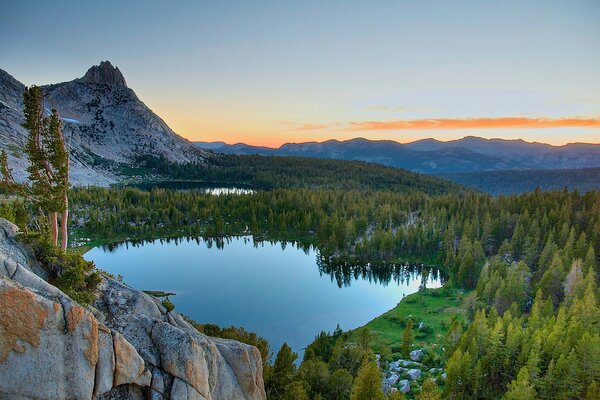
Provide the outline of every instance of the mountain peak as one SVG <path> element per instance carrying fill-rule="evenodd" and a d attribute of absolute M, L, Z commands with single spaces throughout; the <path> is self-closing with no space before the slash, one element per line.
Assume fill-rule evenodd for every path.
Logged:
<path fill-rule="evenodd" d="M 111 64 L 110 61 L 103 61 L 98 65 L 92 66 L 86 73 L 82 79 L 82 81 L 92 83 L 101 84 L 105 84 L 109 86 L 122 86 L 127 87 L 124 77 L 119 69 Z"/>

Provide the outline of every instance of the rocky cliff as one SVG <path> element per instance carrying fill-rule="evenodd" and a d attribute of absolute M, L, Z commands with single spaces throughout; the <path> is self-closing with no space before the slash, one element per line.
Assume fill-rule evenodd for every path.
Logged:
<path fill-rule="evenodd" d="M 147 155 L 163 157 L 173 162 L 204 162 L 207 153 L 171 130 L 164 121 L 149 109 L 128 86 L 120 70 L 107 61 L 103 61 L 99 65 L 91 67 L 83 77 L 67 82 L 43 86 L 47 111 L 55 107 L 62 117 L 63 129 L 70 150 L 72 183 L 76 185 L 106 185 L 119 179 L 121 170 L 137 166 L 138 157 Z M 5 71 L 0 70 L 0 148 L 7 152 L 16 177 L 21 180 L 25 179 L 27 161 L 23 150 L 28 133 L 21 125 L 24 121 L 22 95 L 25 86 Z"/>
<path fill-rule="evenodd" d="M 95 306 L 86 308 L 79 305 L 58 289 L 43 279 L 44 273 L 27 248 L 16 240 L 17 228 L 7 221 L 0 219 L 0 399 L 152 399 L 245 400 L 266 398 L 262 376 L 262 365 L 260 353 L 257 348 L 235 341 L 208 337 L 198 332 L 176 312 L 168 312 L 157 299 L 105 277 L 97 290 Z"/>

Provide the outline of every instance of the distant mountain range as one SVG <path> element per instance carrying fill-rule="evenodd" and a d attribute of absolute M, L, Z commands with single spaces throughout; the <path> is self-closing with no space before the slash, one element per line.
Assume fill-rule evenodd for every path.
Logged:
<path fill-rule="evenodd" d="M 582 168 L 578 169 L 556 169 L 504 170 L 485 171 L 462 173 L 449 173 L 435 174 L 439 177 L 451 181 L 485 192 L 495 195 L 505 194 L 503 195 L 531 192 L 538 188 L 542 191 L 567 189 L 584 193 L 593 190 L 600 190 L 600 168 Z"/>
<path fill-rule="evenodd" d="M 120 180 L 125 172 L 135 171 L 142 156 L 160 157 L 174 163 L 196 162 L 207 163 L 212 153 L 294 156 L 367 161 L 439 176 L 487 191 L 512 192 L 530 188 L 535 174 L 544 177 L 542 187 L 567 186 L 574 188 L 598 187 L 596 176 L 597 170 L 591 169 L 586 172 L 566 172 L 556 175 L 535 173 L 518 175 L 521 183 L 505 186 L 518 177 L 514 174 L 476 175 L 481 172 L 516 170 L 539 170 L 600 168 L 600 145 L 580 143 L 557 146 L 520 140 L 487 139 L 471 137 L 445 142 L 429 139 L 403 144 L 393 141 L 373 141 L 361 138 L 344 141 L 330 140 L 324 142 L 290 143 L 274 148 L 252 146 L 240 143 L 232 145 L 221 142 L 191 142 L 179 136 L 168 127 L 165 122 L 148 108 L 127 85 L 123 74 L 107 60 L 88 70 L 83 77 L 67 82 L 43 86 L 47 110 L 58 108 L 63 120 L 63 128 L 70 148 L 71 164 L 71 181 L 76 185 L 106 185 Z M 22 125 L 24 119 L 22 97 L 25 86 L 0 68 L 0 150 L 6 150 L 15 176 L 20 180 L 26 179 L 27 160 L 23 150 L 28 134 Z M 504 186 L 489 187 L 489 179 L 499 182 L 504 182 Z M 583 177 L 586 185 L 578 185 Z"/>
<path fill-rule="evenodd" d="M 199 148 L 175 133 L 137 97 L 134 91 L 128 87 L 122 73 L 107 60 L 90 68 L 83 77 L 67 82 L 43 86 L 47 110 L 55 108 L 59 111 L 63 121 L 63 129 L 70 148 L 71 166 L 71 181 L 77 185 L 104 185 L 117 181 L 122 170 L 134 166 L 138 157 L 146 155 L 161 156 L 173 162 L 203 161 L 209 152 Z M 23 149 L 28 133 L 21 125 L 24 119 L 22 94 L 25 86 L 0 68 L 0 149 L 7 151 L 15 177 L 21 180 L 25 179 L 27 161 Z"/>
<path fill-rule="evenodd" d="M 577 143 L 558 146 L 540 143 L 531 143 L 520 140 L 488 139 L 470 136 L 462 139 L 444 142 L 433 139 L 425 139 L 405 144 L 387 140 L 376 141 L 360 138 L 343 141 L 331 140 L 323 142 L 289 143 L 276 148 L 252 146 L 241 143 L 230 145 L 223 142 L 195 142 L 199 147 L 221 153 L 232 154 L 250 154 L 313 157 L 368 161 L 424 173 L 433 174 L 522 169 L 570 169 L 600 167 L 600 144 Z"/>

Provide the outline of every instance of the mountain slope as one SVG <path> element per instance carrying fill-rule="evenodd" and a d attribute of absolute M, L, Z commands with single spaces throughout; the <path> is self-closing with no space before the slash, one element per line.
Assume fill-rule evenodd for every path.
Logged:
<path fill-rule="evenodd" d="M 523 170 L 506 170 L 437 174 L 438 177 L 495 195 L 506 194 L 514 194 L 530 192 L 538 188 L 542 190 L 561 190 L 565 188 L 583 193 L 593 190 L 600 190 L 600 168 L 581 168 L 579 169 Z"/>
<path fill-rule="evenodd" d="M 103 185 L 116 181 L 124 168 L 136 165 L 140 156 L 160 156 L 174 163 L 203 162 L 208 152 L 196 147 L 190 142 L 176 134 L 138 98 L 133 90 L 127 87 L 125 79 L 118 69 L 106 61 L 90 68 L 84 76 L 73 81 L 43 86 L 47 109 L 57 108 L 63 120 L 63 129 L 71 152 L 72 172 L 72 182 L 77 185 L 98 184 Z M 22 102 L 23 85 L 7 73 L 0 70 L 0 133 L 2 140 L 0 148 L 7 150 L 16 178 L 25 179 L 26 160 L 21 150 L 27 138 L 27 132 L 21 125 L 23 121 Z"/>
<path fill-rule="evenodd" d="M 546 169 L 600 167 L 600 145 L 592 144 L 571 144 L 563 146 L 554 146 L 537 143 L 530 143 L 520 140 L 487 139 L 472 137 L 467 137 L 462 139 L 448 142 L 442 142 L 432 139 L 427 139 L 403 145 L 394 141 L 373 141 L 361 138 L 344 141 L 330 140 L 323 142 L 293 143 L 285 144 L 276 149 L 238 144 L 230 145 L 220 142 L 207 143 L 203 142 L 195 143 L 200 147 L 209 148 L 216 152 L 231 154 L 252 154 L 313 157 L 369 161 L 425 173 L 451 173 L 514 169 Z"/>

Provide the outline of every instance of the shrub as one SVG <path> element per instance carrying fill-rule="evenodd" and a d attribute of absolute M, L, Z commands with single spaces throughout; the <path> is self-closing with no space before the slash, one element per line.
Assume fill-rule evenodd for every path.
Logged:
<path fill-rule="evenodd" d="M 37 259 L 45 270 L 50 274 L 50 282 L 60 289 L 75 301 L 85 306 L 91 304 L 94 300 L 94 296 L 93 292 L 101 281 L 101 277 L 99 272 L 95 270 L 95 266 L 93 262 L 85 260 L 80 254 L 73 252 L 64 252 L 57 246 L 52 244 L 41 236 L 37 235 L 29 235 L 24 237 L 24 241 L 30 245 Z"/>
<path fill-rule="evenodd" d="M 386 318 L 391 322 L 400 325 L 403 329 L 406 325 L 406 319 L 404 316 L 398 315 L 392 315 L 387 317 Z"/>
<path fill-rule="evenodd" d="M 23 201 L 18 201 L 4 200 L 0 197 L 0 217 L 8 220 L 12 222 L 18 226 L 21 231 L 25 230 L 29 222 L 29 216 L 28 211 L 26 205 Z"/>
<path fill-rule="evenodd" d="M 237 327 L 231 326 L 226 328 L 222 328 L 214 324 L 201 324 L 185 316 L 183 317 L 200 332 L 209 336 L 235 340 L 257 347 L 261 354 L 263 366 L 269 363 L 272 356 L 268 341 L 255 333 L 247 330 L 241 327 Z"/>
<path fill-rule="evenodd" d="M 168 312 L 170 312 L 175 309 L 175 305 L 171 302 L 169 298 L 167 296 L 162 302 L 162 304 Z"/>

